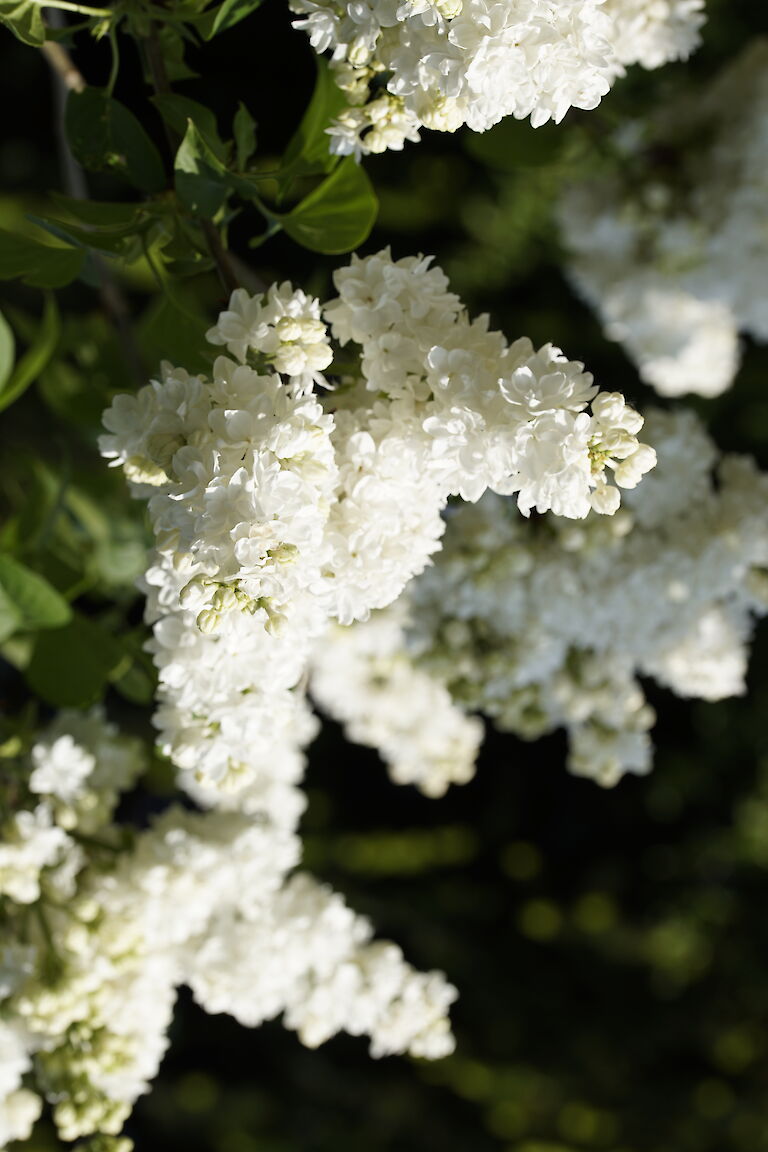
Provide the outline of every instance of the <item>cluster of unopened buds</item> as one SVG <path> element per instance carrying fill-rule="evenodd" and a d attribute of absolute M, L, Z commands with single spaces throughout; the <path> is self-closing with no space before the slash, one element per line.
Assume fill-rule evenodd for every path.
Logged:
<path fill-rule="evenodd" d="M 657 463 L 654 449 L 645 444 L 638 444 L 637 436 L 644 424 L 643 416 L 626 404 L 622 395 L 601 393 L 592 400 L 592 413 L 598 429 L 590 440 L 589 453 L 592 471 L 598 476 L 598 482 L 592 497 L 592 509 L 610 515 L 617 511 L 621 502 L 619 489 L 633 490 L 644 476 Z M 604 474 L 606 467 L 612 468 L 615 481 L 619 488 L 607 485 Z"/>
<path fill-rule="evenodd" d="M 196 624 L 201 632 L 207 634 L 215 632 L 220 624 L 222 616 L 234 611 L 246 613 L 252 616 L 261 611 L 267 615 L 264 624 L 265 630 L 272 631 L 279 628 L 280 616 L 272 607 L 268 597 L 250 597 L 239 580 L 225 582 L 207 578 L 199 574 L 186 584 L 179 594 L 179 604 L 184 610 L 199 606 L 201 602 L 205 605 L 197 611 Z M 289 563 L 298 557 L 298 548 L 291 544 L 280 544 L 266 552 L 265 557 L 278 563 Z"/>

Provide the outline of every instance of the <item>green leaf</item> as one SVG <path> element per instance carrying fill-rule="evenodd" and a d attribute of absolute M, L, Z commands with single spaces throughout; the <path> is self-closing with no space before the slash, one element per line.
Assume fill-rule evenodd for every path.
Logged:
<path fill-rule="evenodd" d="M 65 120 L 67 140 L 76 159 L 89 171 L 116 171 L 142 191 L 149 193 L 161 191 L 165 185 L 165 176 L 160 154 L 139 121 L 130 110 L 100 89 L 90 87 L 81 92 L 71 92 L 67 101 Z"/>
<path fill-rule="evenodd" d="M 15 604 L 0 585 L 0 644 L 22 628 L 22 618 Z"/>
<path fill-rule="evenodd" d="M 138 258 L 142 250 L 140 235 L 144 229 L 139 227 L 137 220 L 126 226 L 91 228 L 49 217 L 41 217 L 29 214 L 26 218 L 56 238 L 74 247 L 89 248 L 113 254 L 119 254 L 129 261 Z"/>
<path fill-rule="evenodd" d="M 133 386 L 131 371 L 125 361 L 125 354 L 113 322 L 102 313 L 79 314 L 68 312 L 58 350 L 37 381 L 36 390 L 51 410 L 68 425 L 78 428 L 88 442 L 94 442 L 101 428 L 101 415 L 115 391 L 124 391 Z M 99 469 L 102 498 L 106 495 L 113 471 L 106 474 Z"/>
<path fill-rule="evenodd" d="M 198 29 L 205 40 L 209 41 L 219 34 L 234 26 L 253 12 L 261 5 L 262 0 L 224 0 L 217 7 L 206 13 L 197 22 Z"/>
<path fill-rule="evenodd" d="M 129 228 L 133 226 L 137 217 L 144 209 L 144 205 L 127 202 L 103 202 L 73 198 L 56 192 L 51 192 L 51 198 L 59 209 L 84 225 L 97 228 Z"/>
<path fill-rule="evenodd" d="M 24 283 L 35 287 L 52 288 L 64 286 L 72 281 L 80 273 L 86 253 L 82 250 L 44 244 L 25 236 L 0 230 L 0 279 L 22 279 Z"/>
<path fill-rule="evenodd" d="M 124 698 L 137 705 L 146 706 L 151 705 L 157 690 L 157 676 L 150 661 L 147 663 L 134 659 L 124 674 L 114 681 L 114 687 Z"/>
<path fill-rule="evenodd" d="M 13 369 L 15 353 L 15 340 L 12 329 L 4 317 L 0 313 L 0 395 Z"/>
<path fill-rule="evenodd" d="M 20 359 L 15 369 L 3 387 L 0 387 L 0 412 L 6 408 L 23 394 L 26 390 L 41 374 L 50 360 L 56 348 L 61 330 L 58 310 L 54 296 L 49 294 L 46 298 L 43 316 L 37 335 L 28 349 Z"/>
<path fill-rule="evenodd" d="M 233 131 L 236 147 L 236 158 L 238 171 L 244 171 L 256 149 L 256 123 L 244 104 L 240 102 L 233 123 Z"/>
<path fill-rule="evenodd" d="M 153 96 L 151 101 L 157 108 L 164 122 L 180 137 L 184 137 L 190 119 L 194 124 L 210 149 L 219 160 L 225 163 L 228 157 L 228 148 L 220 137 L 215 114 L 207 107 L 187 97 L 173 93 Z"/>
<path fill-rule="evenodd" d="M 288 214 L 275 216 L 289 236 L 304 247 L 325 254 L 345 253 L 358 247 L 369 235 L 376 218 L 378 204 L 369 179 L 361 166 L 350 156 L 344 159 L 335 170 L 311 192 Z"/>
<path fill-rule="evenodd" d="M 17 38 L 29 46 L 38 47 L 44 43 L 46 36 L 41 7 L 29 0 L 0 0 L 0 22 L 10 29 Z"/>
<path fill-rule="evenodd" d="M 67 623 L 72 617 L 72 612 L 68 603 L 44 578 L 21 563 L 5 554 L 0 554 L 0 616 L 7 616 L 9 609 L 15 618 L 15 624 L 12 631 L 20 630 L 31 631 L 39 629 L 58 628 Z"/>
<path fill-rule="evenodd" d="M 192 39 L 192 33 L 185 28 L 185 23 L 170 24 L 166 23 L 160 26 L 158 35 L 163 59 L 169 82 L 173 84 L 183 80 L 197 78 L 198 74 L 189 67 L 185 59 L 186 46 Z M 151 77 L 147 75 L 147 80 L 151 83 Z M 197 20 L 193 15 L 192 19 Z"/>
<path fill-rule="evenodd" d="M 231 177 L 228 171 L 209 146 L 192 120 L 189 120 L 184 138 L 175 158 L 175 187 L 180 200 L 193 213 L 212 219 L 224 205 L 231 191 Z"/>
<path fill-rule="evenodd" d="M 115 689 L 123 696 L 133 703 L 146 706 L 152 703 L 157 690 L 157 672 L 151 658 L 143 649 L 146 633 L 143 627 L 122 637 L 124 650 L 131 661 L 125 672 L 113 681 Z"/>
<path fill-rule="evenodd" d="M 82 201 L 54 194 L 54 203 L 66 218 L 42 217 L 28 215 L 27 219 L 74 247 L 84 247 L 120 257 L 125 262 L 132 263 L 142 256 L 144 246 L 141 239 L 158 226 L 162 228 L 172 215 L 172 205 L 168 202 L 152 201 L 141 203 L 118 203 Z"/>
<path fill-rule="evenodd" d="M 331 122 L 346 105 L 346 98 L 333 79 L 333 74 L 323 58 L 317 57 L 317 78 L 312 98 L 300 123 L 289 143 L 282 158 L 280 180 L 284 188 L 298 176 L 331 171 L 338 164 L 338 157 L 332 154 L 329 147 L 330 141 L 327 130 Z"/>
<path fill-rule="evenodd" d="M 110 678 L 121 675 L 128 669 L 128 659 L 120 643 L 103 628 L 77 612 L 66 626 L 41 634 L 37 639 L 25 675 L 30 688 L 46 702 L 57 707 L 87 707 L 102 698 Z"/>
<path fill-rule="evenodd" d="M 168 359 L 176 363 L 184 362 L 191 372 L 210 373 L 210 361 L 204 353 L 211 350 L 205 339 L 205 334 L 210 325 L 209 319 L 202 315 L 195 317 L 190 310 L 197 307 L 194 300 L 188 300 L 179 287 L 176 291 L 178 303 L 185 305 L 183 310 L 167 295 L 158 295 L 150 304 L 138 327 L 138 334 L 141 350 L 150 369 L 154 371 L 163 359 Z"/>

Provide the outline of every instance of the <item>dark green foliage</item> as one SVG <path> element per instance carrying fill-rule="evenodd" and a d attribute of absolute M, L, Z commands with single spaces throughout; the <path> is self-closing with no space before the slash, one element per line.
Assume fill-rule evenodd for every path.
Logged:
<path fill-rule="evenodd" d="M 61 627 L 70 621 L 72 613 L 66 600 L 43 578 L 10 556 L 0 553 L 0 637 L 4 640 L 18 631 L 35 631 Z"/>
<path fill-rule="evenodd" d="M 95 172 L 112 171 L 122 176 L 141 191 L 149 193 L 160 191 L 165 183 L 163 166 L 159 151 L 134 114 L 125 106 L 105 92 L 95 88 L 87 88 L 81 92 L 72 92 L 69 97 L 66 112 L 66 130 L 68 142 L 74 156 L 87 170 Z"/>

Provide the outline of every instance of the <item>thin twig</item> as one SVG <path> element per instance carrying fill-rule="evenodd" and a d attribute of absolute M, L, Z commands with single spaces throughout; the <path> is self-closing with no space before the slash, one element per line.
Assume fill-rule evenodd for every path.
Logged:
<path fill-rule="evenodd" d="M 214 261 L 223 287 L 229 296 L 239 286 L 239 280 L 229 256 L 221 241 L 218 230 L 211 220 L 201 219 L 202 228 L 209 250 Z"/>
<path fill-rule="evenodd" d="M 67 100 L 70 92 L 83 92 L 87 86 L 85 79 L 75 64 L 68 50 L 58 42 L 46 40 L 40 48 L 51 68 L 54 76 L 54 98 L 56 109 L 56 141 L 65 189 L 75 199 L 88 199 L 88 191 L 83 171 L 74 158 L 67 142 L 65 127 L 65 114 Z M 47 15 L 49 25 L 60 30 L 66 27 L 66 19 L 59 10 L 51 9 Z"/>
<path fill-rule="evenodd" d="M 41 49 L 52 69 L 60 78 L 65 89 L 81 93 L 86 87 L 85 79 L 77 68 L 68 52 L 59 42 L 46 40 L 42 45 Z M 49 16 L 49 22 L 54 26 L 59 26 L 55 10 L 53 16 Z"/>

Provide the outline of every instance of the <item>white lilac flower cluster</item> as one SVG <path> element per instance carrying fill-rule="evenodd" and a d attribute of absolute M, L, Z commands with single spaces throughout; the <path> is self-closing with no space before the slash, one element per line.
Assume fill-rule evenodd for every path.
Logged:
<path fill-rule="evenodd" d="M 131 785 L 144 765 L 137 740 L 119 736 L 98 710 L 86 716 L 65 712 L 36 740 L 28 754 L 6 769 L 9 793 L 0 797 L 17 811 L 3 830 L 0 925 L 0 1145 L 27 1138 L 47 1099 L 62 1140 L 96 1136 L 114 1152 L 129 1152 L 130 1141 L 117 1139 L 137 1097 L 148 1089 L 165 1051 L 177 988 L 184 983 L 207 1012 L 227 1012 L 249 1027 L 278 1016 L 311 1047 L 342 1031 L 369 1036 L 373 1056 L 404 1052 L 435 1059 L 453 1048 L 447 1013 L 456 993 L 440 973 L 416 973 L 393 943 L 373 941 L 370 923 L 348 909 L 341 897 L 296 868 L 301 846 L 294 829 L 267 818 L 229 812 L 194 813 L 172 805 L 146 830 L 135 832 L 110 820 L 119 791 Z"/>
<path fill-rule="evenodd" d="M 22 1027 L 16 1023 L 10 1024 L 0 1018 L 0 1147 L 4 1149 L 13 1141 L 28 1139 L 42 1109 L 42 1101 L 37 1094 L 23 1086 L 23 1077 L 31 1066 L 27 1038 Z"/>
<path fill-rule="evenodd" d="M 0 963 L 1 1043 L 9 1052 L 0 1117 L 9 1139 L 26 1137 L 46 1097 L 63 1139 L 104 1138 L 112 1152 L 127 1152 L 119 1133 L 136 1097 L 147 1089 L 164 1053 L 177 987 L 184 982 L 203 1007 L 254 1025 L 278 1015 L 310 1046 L 341 1030 L 370 1036 L 373 1055 L 404 1052 L 436 1059 L 453 1048 L 447 1013 L 456 992 L 440 973 L 415 972 L 395 944 L 372 940 L 372 928 L 336 895 L 297 868 L 305 748 L 317 728 L 306 698 L 311 655 L 324 633 L 393 603 L 440 546 L 445 505 L 453 494 L 477 500 L 487 488 L 516 495 L 518 507 L 584 518 L 591 508 L 615 512 L 621 487 L 632 488 L 656 458 L 636 437 L 643 420 L 616 394 L 598 393 L 589 375 L 549 345 L 537 352 L 524 339 L 511 346 L 482 319 L 471 322 L 440 271 L 423 258 L 394 262 L 386 251 L 337 273 L 338 297 L 325 306 L 284 284 L 255 299 L 238 290 L 208 337 L 222 349 L 209 379 L 171 368 L 134 396 L 118 396 L 105 416 L 104 455 L 123 467 L 135 496 L 147 500 L 156 545 L 143 581 L 160 688 L 156 724 L 181 786 L 204 811 L 172 807 L 141 832 L 112 820 L 120 793 L 131 787 L 143 764 L 135 741 L 121 738 L 101 714 L 62 714 L 35 741 L 12 772 L 0 862 L 3 925 L 10 927 Z M 389 737 L 387 749 L 395 775 L 435 794 L 470 771 L 482 729 L 453 706 L 446 690 L 398 658 L 399 628 L 389 632 L 390 656 L 378 674 L 422 702 Z M 344 375 L 327 382 L 321 374 L 333 361 L 332 337 L 343 350 Z M 393 719 L 377 711 L 360 738 L 380 737 Z M 420 744 L 415 756 L 408 749 L 418 727 Z"/>
<path fill-rule="evenodd" d="M 768 612 L 768 479 L 745 457 L 719 457 L 693 413 L 650 413 L 646 429 L 659 454 L 659 467 L 627 500 L 627 506 L 612 520 L 589 519 L 578 524 L 547 517 L 528 524 L 513 514 L 508 501 L 488 493 L 478 504 L 450 508 L 443 552 L 409 590 L 409 620 L 404 610 L 330 633 L 315 655 L 314 691 L 324 709 L 343 723 L 352 739 L 380 748 L 384 760 L 399 765 L 421 756 L 421 775 L 432 795 L 472 774 L 473 744 L 466 734 L 456 747 L 457 764 L 420 724 L 432 699 L 439 699 L 440 723 L 447 710 L 438 693 L 447 689 L 459 710 L 485 713 L 501 728 L 530 739 L 562 726 L 570 736 L 569 768 L 611 786 L 626 772 L 646 773 L 652 764 L 649 731 L 655 719 L 637 677 L 648 675 L 680 696 L 714 700 L 743 692 L 748 645 L 756 617 Z M 374 705 L 383 715 L 397 717 L 397 727 L 384 730 L 371 715 Z M 450 718 L 442 731 L 461 731 L 459 719 Z"/>
<path fill-rule="evenodd" d="M 44 909 L 67 909 L 77 893 L 78 881 L 89 860 L 83 844 L 98 839 L 109 829 L 102 846 L 108 858 L 119 844 L 110 838 L 113 814 L 121 792 L 131 787 L 145 767 L 140 741 L 120 734 L 98 708 L 84 714 L 65 710 L 41 733 L 25 754 L 13 761 L 5 759 L 0 780 L 0 1146 L 28 1138 L 42 1108 L 42 1098 L 27 1086 L 37 1051 L 60 1040 L 63 1033 L 40 1035 L 31 1029 L 17 998 L 21 988 L 41 976 L 49 989 L 60 976 L 58 953 Z"/>
<path fill-rule="evenodd" d="M 730 386 L 740 365 L 739 332 L 749 333 L 756 341 L 768 341 L 768 309 L 765 290 L 768 263 L 768 40 L 756 41 L 696 100 L 688 98 L 671 110 L 667 105 L 651 123 L 622 130 L 615 142 L 631 181 L 604 175 L 569 189 L 561 202 L 560 215 L 574 283 L 599 314 L 608 337 L 622 342 L 644 379 L 662 395 L 675 396 L 690 392 L 715 397 Z"/>
<path fill-rule="evenodd" d="M 24 790 L 28 802 L 14 807 L 14 812 L 3 822 L 0 843 L 0 896 L 6 896 L 21 906 L 40 900 L 43 877 L 46 889 L 66 899 L 73 894 L 75 878 L 84 858 L 79 839 L 94 835 L 111 822 L 120 794 L 132 786 L 145 766 L 139 741 L 119 734 L 116 726 L 106 721 L 99 710 L 83 713 L 65 710 L 43 731 L 20 766 L 17 779 L 5 768 L 9 788 Z"/>
<path fill-rule="evenodd" d="M 338 297 L 325 306 L 284 284 L 257 298 L 236 291 L 208 339 L 224 349 L 207 379 L 171 367 L 135 396 L 118 396 L 105 416 L 104 454 L 124 469 L 135 496 L 147 500 L 156 543 L 144 580 L 160 689 L 156 721 L 162 749 L 177 768 L 180 785 L 205 811 L 170 808 L 146 830 L 134 832 L 112 821 L 119 794 L 131 786 L 142 765 L 134 742 L 122 740 L 100 714 L 62 714 L 34 743 L 13 777 L 14 800 L 0 855 L 0 891 L 11 930 L 0 968 L 0 997 L 10 1053 L 2 1117 L 10 1136 L 24 1138 L 42 1106 L 27 1084 L 32 1080 L 51 1105 L 62 1138 L 105 1137 L 121 1152 L 120 1130 L 137 1096 L 146 1090 L 163 1056 L 177 987 L 185 982 L 203 1007 L 253 1025 L 281 1014 L 306 1044 L 317 1045 L 341 1029 L 370 1037 L 372 1052 L 441 1057 L 453 1048 L 447 1013 L 456 992 L 440 973 L 417 973 L 394 944 L 373 941 L 370 925 L 312 877 L 298 872 L 304 750 L 317 728 L 306 698 L 311 653 L 326 630 L 391 604 L 439 547 L 450 495 L 477 499 L 488 487 L 515 494 L 521 511 L 552 509 L 571 518 L 616 510 L 620 493 L 605 477 L 631 489 L 656 458 L 635 436 L 643 420 L 616 394 L 598 393 L 589 375 L 550 346 L 536 352 L 525 339 L 511 346 L 482 319 L 471 323 L 440 271 L 421 258 L 395 262 L 384 252 L 337 273 Z M 395 774 L 435 794 L 471 769 L 481 727 L 454 708 L 446 690 L 401 662 L 402 691 L 422 692 L 421 749 L 409 757 L 407 721 L 387 745 Z M 321 376 L 333 359 L 331 337 L 344 349 L 345 375 L 330 382 Z"/>
<path fill-rule="evenodd" d="M 487 488 L 516 495 L 519 508 L 582 518 L 592 509 L 613 514 L 620 502 L 619 486 L 632 489 L 655 461 L 654 451 L 636 440 L 643 419 L 616 393 L 599 393 L 588 373 L 548 344 L 537 352 L 525 338 L 511 345 L 482 318 L 471 322 L 440 270 L 421 257 L 395 261 L 385 251 L 336 272 L 337 296 L 321 312 L 345 358 L 344 377 L 317 393 L 319 366 L 332 356 L 319 305 L 284 285 L 262 301 L 237 291 L 208 338 L 232 354 L 216 358 L 211 380 L 166 367 L 163 377 L 133 396 L 119 396 L 105 415 L 104 453 L 124 469 L 137 495 L 148 496 L 157 550 L 146 576 L 153 653 L 160 677 L 158 725 L 162 747 L 180 771 L 181 785 L 201 803 L 268 813 L 283 826 L 293 826 L 301 809 L 302 748 L 315 733 L 304 690 L 310 651 L 332 619 L 345 625 L 393 602 L 439 547 L 449 496 L 476 500 Z"/>
<path fill-rule="evenodd" d="M 621 64 L 627 66 L 637 64 L 652 71 L 672 61 L 687 59 L 699 45 L 701 30 L 706 20 L 704 0 L 607 0 L 606 9 L 613 20 L 612 48 Z"/>
<path fill-rule="evenodd" d="M 475 762 L 484 733 L 480 719 L 467 715 L 454 703 L 446 686 L 418 667 L 403 645 L 403 632 L 406 621 L 404 600 L 352 627 L 335 626 L 318 643 L 312 657 L 310 688 L 314 701 L 327 714 L 343 724 L 346 736 L 353 742 L 378 749 L 395 783 L 414 784 L 428 796 L 441 797 L 452 783 L 463 784 L 473 777 Z"/>
<path fill-rule="evenodd" d="M 334 77 L 349 102 L 331 128 L 332 148 L 336 153 L 358 155 L 402 148 L 405 141 L 418 141 L 420 127 L 452 132 L 463 124 L 482 133 L 507 115 L 530 120 L 534 126 L 562 119 L 570 107 L 593 109 L 628 65 L 638 63 L 652 69 L 672 60 L 686 58 L 697 45 L 704 20 L 703 0 L 319 0 L 290 0 L 290 8 L 301 17 L 295 24 L 306 31 L 317 53 L 331 52 Z"/>

